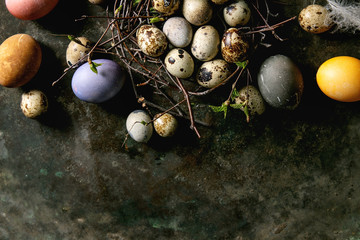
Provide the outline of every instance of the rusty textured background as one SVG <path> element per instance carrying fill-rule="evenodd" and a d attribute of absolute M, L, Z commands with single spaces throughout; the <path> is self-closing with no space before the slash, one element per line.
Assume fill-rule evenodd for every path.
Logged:
<path fill-rule="evenodd" d="M 22 21 L 10 16 L 2 0 L 0 4 L 0 40 L 21 32 L 30 34 L 41 44 L 44 59 L 38 75 L 26 86 L 16 89 L 0 88 L 0 239 L 117 239 L 234 239 L 238 240 L 267 239 L 340 239 L 351 240 L 360 239 L 360 191 L 360 116 L 359 103 L 340 103 L 325 97 L 319 90 L 315 81 L 315 73 L 320 64 L 333 56 L 348 55 L 360 58 L 359 35 L 337 34 L 312 35 L 303 31 L 294 20 L 277 32 L 288 41 L 282 42 L 269 38 L 272 48 L 261 48 L 253 65 L 253 71 L 268 56 L 279 53 L 289 56 L 298 64 L 304 76 L 305 90 L 301 105 L 294 111 L 278 111 L 269 107 L 264 115 L 247 124 L 242 112 L 232 110 L 225 121 L 220 114 L 214 114 L 206 107 L 207 101 L 214 101 L 218 96 L 201 99 L 205 103 L 197 108 L 197 116 L 213 123 L 212 127 L 199 127 L 202 137 L 199 141 L 188 127 L 188 122 L 183 121 L 177 135 L 168 141 L 156 136 L 147 144 L 138 144 L 130 139 L 127 143 L 128 150 L 121 147 L 126 134 L 125 121 L 127 114 L 138 106 L 131 94 L 131 90 L 122 92 L 110 101 L 99 105 L 82 102 L 75 97 L 70 88 L 71 73 L 52 88 L 51 84 L 66 66 L 65 53 L 68 42 L 66 34 L 83 35 L 95 42 L 105 29 L 106 21 L 90 19 L 78 22 L 72 21 L 82 15 L 104 15 L 104 7 L 91 5 L 85 0 L 63 0 L 50 15 L 36 21 Z M 50 100 L 50 111 L 38 120 L 24 118 L 19 106 L 22 92 L 35 88 L 43 90 Z M 285 19 L 296 15 L 312 1 L 293 0 L 285 4 L 271 3 L 270 8 L 279 13 L 278 19 Z"/>

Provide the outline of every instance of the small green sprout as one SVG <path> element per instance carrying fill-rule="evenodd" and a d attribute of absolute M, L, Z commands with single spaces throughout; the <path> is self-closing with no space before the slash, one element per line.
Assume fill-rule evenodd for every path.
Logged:
<path fill-rule="evenodd" d="M 89 61 L 90 67 L 90 68 L 94 73 L 98 74 L 97 67 L 103 65 L 101 64 L 96 63 L 92 61 L 90 63 Z"/>
<path fill-rule="evenodd" d="M 217 106 L 209 105 L 209 106 L 212 110 L 214 112 L 223 112 L 224 114 L 224 119 L 226 119 L 228 108 L 229 104 L 226 100 L 221 106 Z"/>
<path fill-rule="evenodd" d="M 133 0 L 133 6 L 134 6 L 140 3 L 142 1 L 140 0 Z"/>
<path fill-rule="evenodd" d="M 245 69 L 248 64 L 249 61 L 247 60 L 240 62 L 235 62 L 235 64 L 243 69 Z"/>
<path fill-rule="evenodd" d="M 122 9 L 123 7 L 123 5 L 120 5 L 115 11 L 114 15 L 116 16 Z"/>
<path fill-rule="evenodd" d="M 150 19 L 150 23 L 155 23 L 160 22 L 166 20 L 164 18 L 160 17 L 155 17 Z"/>

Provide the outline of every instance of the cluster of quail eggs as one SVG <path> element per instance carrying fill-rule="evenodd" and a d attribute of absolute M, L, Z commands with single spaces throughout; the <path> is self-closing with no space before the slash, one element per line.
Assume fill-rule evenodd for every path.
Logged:
<path fill-rule="evenodd" d="M 141 26 L 137 31 L 136 35 L 137 43 L 142 52 L 147 55 L 153 57 L 162 57 L 164 54 L 164 61 L 167 71 L 174 76 L 182 79 L 191 78 L 196 70 L 195 61 L 203 62 L 202 70 L 195 73 L 197 80 L 201 86 L 212 88 L 226 79 L 230 74 L 230 69 L 229 64 L 245 60 L 248 54 L 249 44 L 245 38 L 239 34 L 237 29 L 232 27 L 246 25 L 250 19 L 251 13 L 249 6 L 244 0 L 238 0 L 228 4 L 226 0 L 219 1 L 215 0 L 185 0 L 181 1 L 177 0 L 166 1 L 160 0 L 153 0 L 152 5 L 154 9 L 168 17 L 166 21 L 162 25 L 162 29 L 154 24 L 149 24 Z M 209 24 L 213 16 L 213 6 L 219 4 L 227 4 L 223 10 L 223 19 L 230 28 L 222 36 L 215 27 Z M 204 68 L 213 75 L 209 74 L 204 78 Z M 216 59 L 218 52 L 221 51 L 222 59 Z M 175 13 L 179 13 L 175 16 L 170 16 Z"/>
<path fill-rule="evenodd" d="M 164 23 L 145 24 L 138 28 L 136 32 L 137 45 L 144 54 L 156 58 L 161 58 L 168 72 L 173 76 L 182 79 L 194 78 L 199 86 L 210 89 L 221 85 L 232 73 L 232 64 L 247 60 L 249 56 L 250 44 L 247 38 L 240 32 L 239 27 L 247 25 L 251 17 L 251 10 L 245 0 L 237 0 L 233 1 L 225 0 L 171 0 L 167 1 L 159 0 L 152 0 L 152 7 L 167 19 Z M 296 107 L 302 94 L 303 86 L 301 73 L 293 62 L 285 56 L 279 55 L 267 59 L 261 66 L 258 76 L 258 88 L 252 85 L 248 85 L 239 91 L 239 96 L 233 100 L 235 104 L 242 106 L 240 109 L 247 112 L 249 116 L 261 115 L 265 109 L 265 102 L 274 107 L 292 109 Z M 174 135 L 178 126 L 177 119 L 169 113 L 161 113 L 151 117 L 145 110 L 136 110 L 127 115 L 126 128 L 129 135 L 135 141 L 145 143 L 149 141 L 154 131 L 161 137 L 170 137 Z M 78 38 L 77 41 L 73 41 L 69 44 L 66 57 L 68 65 L 79 64 L 90 51 L 90 41 L 85 38 Z M 222 7 L 222 19 L 225 23 L 227 28 L 222 32 L 210 24 L 214 13 L 213 7 Z"/>
<path fill-rule="evenodd" d="M 245 61 L 248 55 L 249 44 L 247 40 L 239 33 L 235 27 L 246 25 L 250 19 L 251 13 L 249 6 L 244 0 L 231 1 L 225 0 L 171 0 L 167 1 L 159 0 L 152 0 L 152 7 L 158 12 L 167 17 L 165 22 L 161 24 L 146 24 L 141 26 L 136 33 L 136 38 L 138 46 L 143 53 L 151 57 L 159 57 L 163 59 L 166 69 L 171 75 L 180 79 L 187 79 L 193 76 L 199 85 L 206 88 L 213 88 L 223 83 L 231 74 L 231 64 L 240 61 Z M 177 125 L 176 118 L 168 113 L 155 116 L 153 120 L 149 120 L 150 116 L 146 112 L 137 110 L 128 116 L 127 127 L 129 134 L 135 141 L 142 142 L 147 142 L 154 129 L 160 136 L 165 137 L 173 136 Z M 223 19 L 229 28 L 222 34 L 213 26 L 208 23 L 213 19 L 214 10 L 214 6 L 219 6 L 223 7 Z M 220 50 L 222 57 L 218 57 Z"/>

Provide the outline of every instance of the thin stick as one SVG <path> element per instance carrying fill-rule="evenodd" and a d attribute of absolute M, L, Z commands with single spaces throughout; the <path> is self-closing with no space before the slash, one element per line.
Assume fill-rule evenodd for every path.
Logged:
<path fill-rule="evenodd" d="M 178 77 L 176 77 L 176 79 L 182 91 L 187 102 L 188 109 L 189 113 L 190 120 L 191 126 L 190 124 L 190 129 L 194 130 L 199 139 L 201 136 L 196 127 L 194 121 L 193 113 L 189 96 L 187 92 L 182 83 Z"/>

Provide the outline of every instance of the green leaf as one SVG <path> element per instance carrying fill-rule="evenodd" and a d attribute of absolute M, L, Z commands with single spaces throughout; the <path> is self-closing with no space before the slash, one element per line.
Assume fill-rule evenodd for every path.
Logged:
<path fill-rule="evenodd" d="M 235 62 L 236 65 L 244 69 L 244 67 L 245 69 L 248 63 L 248 60 L 240 62 Z"/>
<path fill-rule="evenodd" d="M 115 11 L 114 15 L 116 16 L 122 9 L 123 7 L 123 5 L 120 5 Z"/>
<path fill-rule="evenodd" d="M 151 14 L 156 14 L 159 12 L 152 7 L 149 8 L 151 9 L 149 9 Z"/>
<path fill-rule="evenodd" d="M 82 42 L 76 37 L 72 35 L 69 35 L 67 36 L 70 41 L 73 41 L 82 46 L 84 46 Z"/>
<path fill-rule="evenodd" d="M 90 64 L 90 68 L 94 73 L 98 74 L 97 67 L 102 65 L 103 64 L 98 64 L 94 62 L 91 62 Z"/>
<path fill-rule="evenodd" d="M 231 94 L 231 99 L 233 102 L 235 98 L 240 96 L 239 92 L 235 89 L 237 88 L 234 88 Z"/>
<path fill-rule="evenodd" d="M 142 1 L 140 0 L 133 0 L 133 6 L 134 6 L 140 3 Z"/>
<path fill-rule="evenodd" d="M 150 23 L 156 23 L 162 21 L 166 20 L 165 19 L 160 17 L 155 17 L 150 19 Z"/>
<path fill-rule="evenodd" d="M 76 37 L 72 35 L 69 35 L 67 36 L 70 41 L 73 41 L 77 38 Z"/>
<path fill-rule="evenodd" d="M 208 106 L 213 110 L 211 111 L 218 112 L 224 112 L 224 119 L 225 119 L 227 115 L 228 105 L 224 103 L 220 106 L 216 106 L 210 105 Z"/>
<path fill-rule="evenodd" d="M 248 109 L 248 105 L 246 104 L 243 111 L 244 111 L 244 112 L 246 116 L 246 121 L 249 122 L 250 122 L 250 115 Z"/>
<path fill-rule="evenodd" d="M 145 126 L 147 126 L 147 122 L 143 120 L 144 121 L 139 122 Z"/>
<path fill-rule="evenodd" d="M 231 107 L 235 109 L 243 109 L 245 105 L 243 104 L 230 104 L 230 108 Z"/>

